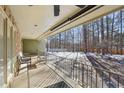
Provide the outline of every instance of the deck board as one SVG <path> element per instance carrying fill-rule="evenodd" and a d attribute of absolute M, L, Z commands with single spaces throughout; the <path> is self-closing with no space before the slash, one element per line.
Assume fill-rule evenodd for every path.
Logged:
<path fill-rule="evenodd" d="M 29 77 L 30 83 L 30 87 L 33 88 L 51 88 L 49 87 L 53 88 L 57 87 L 57 89 L 59 85 L 60 89 L 62 87 L 69 87 L 69 86 L 65 84 L 67 83 L 63 83 L 64 81 L 63 79 L 52 70 L 46 65 L 41 63 L 39 63 L 38 65 L 37 63 L 37 68 L 29 70 L 29 75 L 30 79 Z M 21 71 L 20 70 L 19 76 L 18 76 L 14 78 L 13 77 L 13 81 L 11 85 L 12 88 L 26 88 L 28 87 L 27 80 L 27 70 L 25 69 Z"/>

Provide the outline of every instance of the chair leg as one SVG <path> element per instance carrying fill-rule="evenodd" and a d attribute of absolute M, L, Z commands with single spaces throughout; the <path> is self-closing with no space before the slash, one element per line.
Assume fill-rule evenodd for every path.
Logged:
<path fill-rule="evenodd" d="M 30 65 L 31 67 L 31 63 L 30 61 Z"/>

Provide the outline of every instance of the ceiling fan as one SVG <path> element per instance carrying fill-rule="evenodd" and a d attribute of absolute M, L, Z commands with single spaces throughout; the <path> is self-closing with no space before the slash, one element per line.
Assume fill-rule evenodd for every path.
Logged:
<path fill-rule="evenodd" d="M 54 5 L 54 16 L 59 16 L 60 10 L 60 5 Z M 86 6 L 84 5 L 74 5 L 80 8 L 84 8 Z"/>

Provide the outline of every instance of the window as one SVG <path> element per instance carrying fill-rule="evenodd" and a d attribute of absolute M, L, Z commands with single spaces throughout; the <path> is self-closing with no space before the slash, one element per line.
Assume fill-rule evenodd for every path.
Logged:
<path fill-rule="evenodd" d="M 86 23 L 79 26 L 74 27 L 66 31 L 53 36 L 51 36 L 55 42 L 52 43 L 52 45 L 56 46 L 57 49 L 59 44 L 59 48 L 60 46 L 61 43 L 61 48 L 64 49 L 69 52 L 70 51 L 80 51 L 91 52 L 95 52 L 105 54 L 111 53 L 112 54 L 124 54 L 124 9 L 117 11 L 109 14 L 105 16 L 103 16 L 99 18 Z M 61 35 L 61 38 L 58 37 Z"/>
<path fill-rule="evenodd" d="M 3 69 L 4 69 L 3 64 L 3 49 L 4 51 L 3 44 L 3 35 L 4 27 L 3 29 L 4 25 L 4 23 L 1 13 L 0 16 L 0 87 L 2 87 L 4 82 L 4 78 Z"/>

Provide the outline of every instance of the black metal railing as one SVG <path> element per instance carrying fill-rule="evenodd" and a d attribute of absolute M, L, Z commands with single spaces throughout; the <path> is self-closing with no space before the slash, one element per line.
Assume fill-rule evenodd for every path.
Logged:
<path fill-rule="evenodd" d="M 47 62 L 52 65 L 53 65 L 59 70 L 67 76 L 72 79 L 76 82 L 83 87 L 100 88 L 115 88 L 124 87 L 124 75 L 120 73 L 114 72 L 110 70 L 107 70 L 102 68 L 87 64 L 84 62 L 80 60 L 77 59 L 79 58 L 74 59 L 68 58 L 69 55 L 68 55 L 65 57 L 58 56 L 54 54 L 50 53 L 47 53 L 46 58 L 47 58 Z"/>

